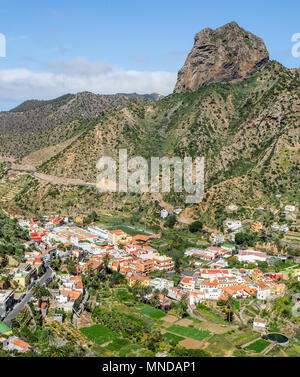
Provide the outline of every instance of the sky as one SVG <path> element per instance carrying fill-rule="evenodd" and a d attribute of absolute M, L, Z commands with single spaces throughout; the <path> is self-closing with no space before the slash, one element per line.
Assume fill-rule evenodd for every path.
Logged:
<path fill-rule="evenodd" d="M 111 94 L 119 92 L 158 93 L 166 95 L 173 91 L 176 81 L 177 75 L 194 43 L 194 35 L 205 27 L 216 28 L 235 20 L 242 27 L 263 38 L 272 58 L 290 68 L 300 68 L 300 58 L 293 57 L 291 50 L 293 46 L 292 37 L 295 33 L 300 33 L 300 0 L 254 0 L 245 2 L 240 0 L 180 0 L 87 0 L 83 1 L 73 0 L 28 0 L 24 1 L 14 0 L 7 2 L 2 1 L 0 3 L 0 56 L 3 49 L 1 34 L 6 38 L 6 57 L 0 57 L 0 111 L 8 110 L 28 99 L 51 99 L 67 93 L 86 91 L 104 94 Z"/>

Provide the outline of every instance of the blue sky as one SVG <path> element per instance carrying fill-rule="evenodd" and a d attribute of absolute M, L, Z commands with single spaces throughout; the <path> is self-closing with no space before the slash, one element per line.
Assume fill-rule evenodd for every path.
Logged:
<path fill-rule="evenodd" d="M 206 27 L 216 28 L 230 21 L 237 21 L 239 25 L 264 39 L 272 59 L 276 59 L 289 68 L 300 67 L 300 58 L 294 58 L 291 53 L 293 34 L 300 33 L 300 0 L 272 1 L 253 0 L 249 2 L 240 1 L 160 0 L 145 1 L 141 0 L 88 0 L 82 1 L 59 0 L 44 1 L 28 0 L 22 3 L 18 0 L 11 0 L 5 4 L 0 4 L 0 32 L 6 36 L 6 58 L 0 58 L 0 110 L 5 110 L 29 98 L 47 99 L 69 92 L 88 90 L 99 93 L 131 92 L 135 91 L 143 93 L 155 90 L 165 95 L 171 92 L 176 80 L 176 74 L 183 64 L 187 54 L 192 47 L 194 34 Z"/>

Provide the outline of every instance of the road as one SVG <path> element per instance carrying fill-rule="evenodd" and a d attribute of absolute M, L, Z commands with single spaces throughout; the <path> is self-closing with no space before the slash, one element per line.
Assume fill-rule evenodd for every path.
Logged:
<path fill-rule="evenodd" d="M 15 319 L 23 308 L 29 302 L 33 295 L 34 287 L 32 287 L 26 294 L 22 301 L 14 307 L 12 311 L 9 312 L 9 313 L 3 321 L 6 325 L 10 327 L 12 319 Z M 45 273 L 40 279 L 36 280 L 36 284 L 40 284 L 40 285 L 44 284 L 47 278 L 51 277 L 51 276 L 53 272 L 48 266 Z"/>
<path fill-rule="evenodd" d="M 31 172 L 30 175 L 34 178 L 44 182 L 49 182 L 47 183 L 55 184 L 77 186 L 83 186 L 92 187 L 96 188 L 96 183 L 92 183 L 84 182 L 83 180 L 70 178 L 66 178 L 54 176 L 49 175 L 42 173 Z"/>

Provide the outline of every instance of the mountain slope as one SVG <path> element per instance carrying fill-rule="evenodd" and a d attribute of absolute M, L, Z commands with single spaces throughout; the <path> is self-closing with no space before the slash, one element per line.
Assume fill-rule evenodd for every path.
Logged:
<path fill-rule="evenodd" d="M 245 34 L 253 44 L 258 43 L 258 54 L 247 68 L 244 64 L 244 44 L 236 44 L 239 60 L 234 60 L 234 66 L 243 69 L 239 79 L 232 75 L 231 64 L 226 72 L 221 71 L 215 76 L 219 66 L 217 61 L 214 66 L 208 57 L 209 72 L 218 82 L 208 84 L 201 82 L 201 75 L 195 75 L 188 90 L 176 90 L 173 94 L 156 101 L 141 99 L 130 100 L 126 97 L 102 98 L 86 96 L 80 102 L 80 98 L 64 98 L 65 104 L 52 114 L 48 103 L 37 107 L 37 103 L 25 104 L 36 115 L 45 105 L 49 112 L 44 121 L 46 126 L 34 131 L 35 138 L 40 134 L 43 141 L 47 133 L 48 141 L 43 143 L 42 154 L 48 158 L 41 158 L 38 171 L 60 177 L 81 179 L 87 182 L 95 182 L 97 174 L 96 163 L 101 156 L 111 156 L 117 159 L 119 148 L 126 148 L 130 156 L 142 156 L 148 159 L 153 156 L 205 157 L 205 195 L 202 203 L 187 208 L 190 217 L 206 214 L 209 223 L 221 218 L 220 214 L 226 205 L 232 202 L 249 207 L 268 203 L 279 193 L 295 198 L 299 193 L 300 175 L 300 71 L 287 69 L 277 62 L 269 62 L 262 41 L 235 25 L 229 24 L 221 30 L 229 30 L 228 34 L 222 33 L 222 42 L 218 47 L 231 46 L 233 29 L 236 40 L 244 40 Z M 93 208 L 122 209 L 128 201 L 129 211 L 150 211 L 146 216 L 151 216 L 154 201 L 166 202 L 173 206 L 185 206 L 184 195 L 173 194 L 145 194 L 141 196 L 110 194 L 105 196 L 90 193 L 75 204 L 69 189 L 61 187 L 55 200 L 47 194 L 51 189 L 49 185 L 31 180 L 23 191 L 21 200 L 24 205 L 31 203 L 43 203 L 44 208 L 56 208 L 66 201 L 74 203 L 68 209 L 89 206 L 84 200 L 93 196 Z M 24 156 L 34 150 L 38 152 L 39 140 L 28 148 L 25 144 Z M 58 141 L 57 134 L 61 142 L 54 152 L 46 148 Z M 0 147 L 7 151 L 13 144 L 3 145 L 3 132 L 0 138 Z M 68 114 L 68 123 L 59 124 L 60 116 Z M 48 122 L 53 116 L 56 121 L 54 128 Z M 226 54 L 225 64 L 232 61 L 231 56 Z M 105 108 L 105 113 L 98 117 L 99 108 Z M 251 47 L 249 54 L 254 53 L 257 48 Z M 106 107 L 102 105 L 104 100 L 110 101 Z M 179 77 L 177 88 L 182 85 Z M 263 64 L 252 64 L 254 60 Z M 34 120 L 29 129 L 35 125 Z"/>
<path fill-rule="evenodd" d="M 222 201 L 226 203 L 244 196 L 244 201 L 278 192 L 297 192 L 300 178 L 300 82 L 296 72 L 286 69 L 274 61 L 262 70 L 242 82 L 230 84 L 213 84 L 191 93 L 174 94 L 158 102 L 147 105 L 132 105 L 113 113 L 108 114 L 67 148 L 41 166 L 40 170 L 46 173 L 69 178 L 76 177 L 89 182 L 96 181 L 96 162 L 101 157 L 107 155 L 117 158 L 119 148 L 127 148 L 130 155 L 141 155 L 148 158 L 152 156 L 205 156 L 206 160 L 205 183 L 207 196 L 211 204 Z M 165 199 L 174 204 L 184 204 L 182 197 L 171 193 Z"/>
<path fill-rule="evenodd" d="M 4 112 L 0 113 L 0 156 L 4 156 L 21 158 L 29 154 L 42 148 L 57 145 L 71 138 L 87 126 L 89 122 L 102 115 L 103 112 L 113 109 L 121 108 L 133 101 L 138 102 L 150 101 L 149 99 L 141 98 L 131 99 L 122 95 L 98 95 L 85 92 L 74 95 L 66 95 L 54 100 L 48 101 L 28 101 L 9 112 Z"/>

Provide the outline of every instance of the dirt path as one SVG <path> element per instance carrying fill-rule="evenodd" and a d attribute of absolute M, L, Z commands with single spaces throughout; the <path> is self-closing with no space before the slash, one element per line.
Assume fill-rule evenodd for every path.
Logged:
<path fill-rule="evenodd" d="M 31 174 L 32 176 L 33 177 L 45 182 L 48 182 L 55 185 L 55 184 L 62 185 L 76 185 L 89 186 L 96 187 L 96 183 L 89 183 L 82 181 L 84 180 L 69 178 L 65 178 L 49 175 L 42 173 L 38 173 L 36 172 Z"/>
<path fill-rule="evenodd" d="M 68 178 L 59 177 L 51 175 L 38 172 L 36 172 L 36 170 L 35 166 L 31 165 L 27 165 L 15 164 L 12 159 L 4 158 L 5 157 L 0 157 L 0 162 L 11 162 L 11 170 L 22 171 L 27 172 L 31 172 L 31 176 L 39 180 L 53 184 L 64 185 L 76 185 L 89 186 L 96 187 L 96 183 L 92 183 L 86 182 L 80 179 Z"/>

